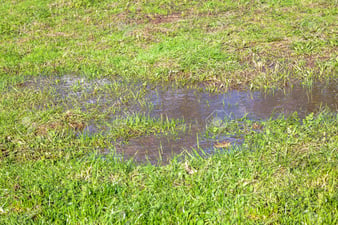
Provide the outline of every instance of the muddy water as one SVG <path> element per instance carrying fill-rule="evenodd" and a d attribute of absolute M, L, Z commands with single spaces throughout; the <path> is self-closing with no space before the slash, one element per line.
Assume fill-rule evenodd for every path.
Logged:
<path fill-rule="evenodd" d="M 139 108 L 137 105 L 137 99 L 133 99 L 129 96 L 131 92 L 138 93 L 140 90 L 140 85 L 131 85 L 123 84 L 122 81 L 106 79 L 88 79 L 74 75 L 63 75 L 65 76 L 42 77 L 44 76 L 31 77 L 27 77 L 26 82 L 16 85 L 20 87 L 31 89 L 32 91 L 45 92 L 49 96 L 53 96 L 47 106 L 49 109 L 50 105 L 56 106 L 62 106 L 67 110 L 75 108 L 79 108 L 84 112 L 96 109 L 102 112 L 106 112 L 112 107 L 125 110 L 118 113 L 122 114 L 128 111 L 128 112 L 135 113 Z M 38 106 L 39 109 L 45 108 L 45 102 Z M 91 124 L 89 130 L 95 130 L 95 124 Z M 129 107 L 123 107 L 123 101 L 128 103 Z M 124 87 L 128 85 L 128 89 Z"/>
<path fill-rule="evenodd" d="M 196 121 L 200 123 L 204 123 L 208 116 L 214 112 L 220 116 L 227 116 L 239 118 L 245 115 L 252 119 L 265 119 L 275 114 L 277 115 L 282 113 L 288 115 L 294 112 L 298 112 L 298 114 L 301 118 L 310 113 L 315 112 L 322 106 L 327 106 L 337 112 L 338 104 L 338 82 L 332 82 L 328 85 L 316 83 L 311 89 L 306 89 L 299 85 L 296 85 L 285 90 L 279 90 L 267 92 L 231 91 L 224 94 L 213 94 L 199 91 L 195 89 L 174 89 L 160 90 L 156 91 L 150 99 L 154 106 L 154 110 L 150 113 L 154 116 L 164 115 L 170 118 L 183 118 L 188 121 Z"/>
<path fill-rule="evenodd" d="M 158 159 L 165 161 L 174 155 L 194 149 L 202 149 L 206 152 L 213 152 L 216 144 L 220 142 L 229 143 L 233 146 L 242 142 L 241 138 L 221 136 L 214 140 L 203 138 L 207 124 L 222 122 L 222 120 L 240 118 L 246 115 L 251 120 L 261 120 L 282 114 L 288 115 L 296 111 L 301 118 L 312 112 L 316 112 L 322 107 L 328 106 L 332 111 L 338 112 L 338 81 L 334 80 L 326 84 L 322 83 L 314 83 L 311 88 L 304 88 L 299 84 L 285 89 L 266 92 L 232 91 L 226 93 L 216 94 L 191 88 L 160 87 L 146 90 L 147 107 L 141 107 L 135 102 L 128 100 L 121 112 L 117 112 L 105 121 L 95 121 L 89 124 L 84 131 L 88 136 L 102 131 L 102 125 L 112 122 L 118 113 L 128 115 L 138 112 L 158 118 L 165 117 L 172 119 L 184 119 L 188 129 L 184 132 L 174 136 L 147 136 L 132 138 L 127 144 L 117 145 L 113 149 L 129 158 L 134 156 L 136 160 L 143 161 L 148 160 L 155 163 Z M 96 80 L 89 80 L 70 75 L 61 77 L 45 79 L 41 78 L 29 81 L 23 86 L 34 89 L 51 89 L 55 98 L 55 105 L 61 104 L 67 109 L 78 105 L 85 111 L 95 108 L 104 111 L 115 105 L 121 105 L 121 99 L 124 95 L 123 90 L 127 94 L 132 90 L 135 96 L 143 88 L 138 85 L 128 85 L 129 90 L 125 88 L 115 91 L 114 81 L 106 79 Z M 109 88 L 101 88 L 105 85 Z"/>
<path fill-rule="evenodd" d="M 282 114 L 289 115 L 297 111 L 299 117 L 301 118 L 312 112 L 316 112 L 322 107 L 328 107 L 334 111 L 338 111 L 338 82 L 332 82 L 328 84 L 315 83 L 312 87 L 307 89 L 299 85 L 295 85 L 287 89 L 267 92 L 231 91 L 224 94 L 213 94 L 192 89 L 157 88 L 149 97 L 149 102 L 151 105 L 149 112 L 152 117 L 167 117 L 170 119 L 183 119 L 193 127 L 187 132 L 174 137 L 159 137 L 153 136 L 133 138 L 129 143 L 118 149 L 128 157 L 134 157 L 138 160 L 142 161 L 147 160 L 154 162 L 158 159 L 165 160 L 184 151 L 201 148 L 206 152 L 212 152 L 217 142 L 229 142 L 232 146 L 243 141 L 235 137 L 218 137 L 217 140 L 209 140 L 197 135 L 203 136 L 207 124 L 226 118 L 229 119 L 240 118 L 244 116 L 253 120 L 260 120 L 265 119 Z"/>

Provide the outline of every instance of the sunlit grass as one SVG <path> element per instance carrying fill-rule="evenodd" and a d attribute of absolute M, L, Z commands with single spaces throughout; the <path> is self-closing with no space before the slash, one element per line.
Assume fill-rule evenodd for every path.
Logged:
<path fill-rule="evenodd" d="M 293 80 L 315 79 L 336 76 L 336 44 L 334 32 L 336 26 L 334 1 L 282 1 L 251 2 L 253 1 L 213 1 L 206 3 L 198 2 L 176 1 L 163 2 L 159 1 L 141 2 L 130 4 L 126 1 L 115 2 L 105 1 L 43 1 L 19 2 L 15 3 L 5 2 L 2 6 L 0 70 L 1 76 L 8 75 L 56 74 L 75 73 L 90 77 L 104 77 L 158 81 L 173 81 L 205 84 L 213 88 L 244 86 L 248 85 L 253 88 L 259 88 L 267 86 L 282 86 Z"/>
<path fill-rule="evenodd" d="M 193 152 L 177 156 L 165 165 L 135 162 L 114 151 L 115 144 L 149 136 L 180 136 L 190 132 L 192 124 L 180 119 L 170 119 L 164 116 L 155 118 L 148 115 L 153 106 L 148 96 L 159 86 L 197 86 L 212 91 L 224 91 L 234 88 L 269 90 L 289 86 L 296 82 L 308 87 L 318 80 L 329 82 L 337 79 L 336 1 L 317 0 L 263 1 L 238 0 L 234 1 L 119 1 L 73 0 L 43 1 L 39 0 L 11 1 L 5 0 L 0 6 L 0 224 L 230 224 L 337 224 L 338 128 L 336 110 L 324 110 L 301 119 L 296 114 L 259 121 L 226 118 L 218 125 L 206 123 L 206 132 L 196 133 L 196 140 L 207 138 L 214 140 L 221 135 L 238 138 L 240 144 L 218 141 L 212 155 L 197 147 Z"/>
<path fill-rule="evenodd" d="M 59 160 L 42 160 L 21 162 L 14 162 L 3 158 L 1 169 L 1 222 L 11 224 L 15 221 L 22 223 L 64 223 L 123 223 L 128 222 L 136 224 L 163 223 L 278 223 L 290 223 L 331 224 L 337 223 L 337 192 L 336 188 L 337 178 L 337 116 L 325 112 L 315 117 L 309 116 L 301 122 L 294 117 L 265 121 L 263 130 L 243 135 L 246 142 L 239 148 L 235 147 L 228 152 L 220 152 L 207 158 L 191 156 L 186 163 L 174 159 L 167 166 L 137 165 L 130 161 L 122 161 L 116 157 L 107 155 L 103 158 L 97 155 Z"/>

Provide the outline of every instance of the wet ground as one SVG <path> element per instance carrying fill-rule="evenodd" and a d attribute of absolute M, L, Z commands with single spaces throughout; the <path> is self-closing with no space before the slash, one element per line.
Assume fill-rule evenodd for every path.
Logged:
<path fill-rule="evenodd" d="M 201 91 L 196 89 L 174 88 L 159 88 L 150 95 L 149 101 L 152 105 L 152 110 L 149 111 L 150 115 L 154 117 L 166 116 L 170 119 L 183 119 L 188 123 L 192 124 L 192 129 L 180 136 L 172 137 L 158 137 L 152 136 L 135 138 L 129 141 L 130 142 L 119 149 L 128 157 L 132 156 L 142 161 L 146 159 L 153 161 L 159 158 L 166 159 L 172 156 L 187 150 L 202 148 L 204 152 L 208 153 L 212 152 L 218 143 L 228 143 L 231 145 L 236 145 L 242 142 L 241 138 L 220 136 L 216 140 L 207 139 L 202 137 L 206 127 L 212 123 L 221 123 L 225 119 L 238 119 L 244 116 L 249 119 L 254 120 L 263 120 L 271 117 L 276 117 L 281 114 L 288 115 L 297 112 L 300 119 L 313 112 L 317 112 L 322 107 L 328 107 L 334 111 L 338 111 L 338 82 L 331 82 L 327 84 L 319 83 L 314 84 L 311 88 L 305 88 L 298 84 L 283 90 L 277 90 L 268 92 L 232 91 L 221 94 L 215 94 Z"/>
<path fill-rule="evenodd" d="M 254 91 L 256 92 L 235 90 L 224 93 L 210 93 L 199 89 L 189 88 L 175 88 L 171 86 L 156 88 L 143 88 L 139 85 L 128 85 L 129 89 L 125 88 L 119 89 L 116 81 L 111 81 L 107 79 L 95 80 L 89 80 L 69 75 L 51 79 L 41 78 L 30 81 L 24 86 L 36 89 L 51 89 L 53 93 L 55 104 L 61 104 L 67 108 L 78 106 L 85 111 L 94 108 L 103 111 L 117 106 L 120 110 L 112 111 L 111 116 L 105 121 L 92 121 L 83 132 L 87 135 L 92 135 L 103 129 L 98 129 L 99 125 L 110 123 L 118 116 L 127 116 L 137 112 L 157 118 L 183 119 L 189 128 L 184 132 L 170 136 L 145 136 L 132 138 L 126 143 L 113 145 L 110 149 L 114 149 L 119 153 L 123 154 L 126 158 L 133 157 L 137 160 L 155 162 L 160 159 L 165 161 L 172 156 L 187 151 L 203 149 L 204 152 L 210 153 L 216 148 L 228 149 L 226 147 L 240 144 L 243 140 L 237 137 L 225 136 L 220 136 L 215 139 L 209 139 L 204 136 L 207 125 L 221 123 L 226 119 L 238 119 L 244 116 L 251 120 L 262 120 L 282 114 L 287 115 L 297 112 L 299 117 L 303 119 L 308 113 L 316 112 L 323 107 L 329 107 L 333 112 L 338 112 L 338 84 L 337 80 L 326 83 L 314 83 L 310 88 L 306 88 L 299 84 L 295 84 L 282 90 Z M 131 97 L 124 97 L 132 93 Z M 145 101 L 139 101 L 141 97 Z M 144 94 L 139 95 L 140 91 Z"/>
<path fill-rule="evenodd" d="M 189 121 L 196 121 L 203 123 L 212 112 L 222 114 L 218 116 L 230 116 L 235 118 L 239 118 L 245 115 L 252 119 L 264 119 L 274 115 L 284 114 L 288 115 L 294 112 L 298 112 L 298 114 L 301 118 L 310 113 L 315 112 L 321 107 L 327 106 L 333 110 L 337 111 L 338 107 L 338 82 L 332 82 L 328 84 L 316 83 L 310 88 L 305 88 L 298 84 L 283 90 L 279 90 L 264 92 L 236 91 L 238 90 L 230 91 L 224 94 L 214 94 L 206 92 L 202 92 L 195 89 L 162 89 L 157 91 L 150 97 L 150 102 L 154 104 L 153 116 L 165 115 L 171 118 L 183 118 Z"/>

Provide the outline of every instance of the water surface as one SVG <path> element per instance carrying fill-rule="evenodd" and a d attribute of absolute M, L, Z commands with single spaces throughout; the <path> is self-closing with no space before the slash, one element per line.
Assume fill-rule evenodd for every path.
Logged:
<path fill-rule="evenodd" d="M 102 133 L 109 132 L 109 124 L 119 117 L 128 116 L 138 113 L 157 118 L 183 119 L 189 129 L 184 132 L 170 136 L 146 136 L 131 138 L 128 142 L 114 143 L 116 151 L 128 157 L 133 157 L 137 160 L 142 161 L 148 160 L 154 162 L 160 159 L 165 161 L 174 155 L 200 148 L 207 152 L 212 152 L 219 142 L 229 142 L 231 146 L 239 144 L 243 141 L 240 137 L 220 136 L 215 139 L 207 139 L 204 134 L 207 126 L 216 123 L 221 123 L 226 119 L 235 119 L 243 117 L 253 120 L 263 120 L 283 114 L 287 116 L 297 111 L 300 119 L 313 112 L 317 113 L 322 107 L 328 107 L 334 112 L 338 112 L 338 84 L 337 79 L 327 83 L 314 83 L 309 89 L 297 83 L 281 90 L 255 91 L 256 92 L 234 90 L 223 93 L 212 93 L 196 88 L 176 88 L 171 86 L 147 87 L 138 84 L 120 85 L 119 81 L 104 79 L 91 80 L 71 75 L 47 78 L 38 78 L 29 81 L 23 86 L 37 90 L 51 90 L 55 105 L 61 104 L 66 110 L 75 107 L 79 107 L 84 111 L 95 109 L 104 112 L 115 108 L 120 109 L 112 112 L 104 121 L 91 121 L 83 132 L 87 135 L 92 135 L 98 132 Z M 145 100 L 146 104 L 140 104 Z"/>
<path fill-rule="evenodd" d="M 163 87 L 158 88 L 148 96 L 151 110 L 147 113 L 154 117 L 167 117 L 170 119 L 184 119 L 187 123 L 192 124 L 192 129 L 175 137 L 149 136 L 145 137 L 139 137 L 131 139 L 128 144 L 122 146 L 118 150 L 123 153 L 128 157 L 134 157 L 140 161 L 149 160 L 153 162 L 160 158 L 165 160 L 182 152 L 200 148 L 207 152 L 212 152 L 217 143 L 225 141 L 235 145 L 242 142 L 241 138 L 231 137 L 219 137 L 215 140 L 203 138 L 206 126 L 215 121 L 226 119 L 235 119 L 245 116 L 249 119 L 254 120 L 262 120 L 283 114 L 287 116 L 297 111 L 299 118 L 303 118 L 310 113 L 315 113 L 325 106 L 329 108 L 336 113 L 338 109 L 338 89 L 337 82 L 331 82 L 327 84 L 316 83 L 310 88 L 305 88 L 298 84 L 285 89 L 266 92 L 254 91 L 256 92 L 235 90 L 225 93 L 217 94 L 204 91 L 198 89 Z"/>

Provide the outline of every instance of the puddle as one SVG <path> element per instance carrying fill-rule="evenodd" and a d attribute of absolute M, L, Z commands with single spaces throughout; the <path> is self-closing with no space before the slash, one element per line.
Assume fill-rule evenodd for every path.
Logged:
<path fill-rule="evenodd" d="M 243 140 L 237 138 L 229 137 L 219 137 L 215 139 L 207 139 L 200 136 L 199 132 L 193 131 L 194 132 L 185 133 L 180 135 L 167 137 L 163 136 L 150 136 L 133 138 L 126 144 L 116 148 L 117 152 L 121 153 L 127 158 L 133 157 L 136 161 L 143 162 L 148 161 L 154 164 L 159 162 L 164 163 L 168 162 L 172 157 L 182 153 L 190 152 L 194 149 L 197 153 L 203 151 L 204 154 L 211 154 L 214 152 L 215 148 L 222 149 L 222 151 L 226 150 L 228 147 L 240 144 Z M 226 142 L 229 145 L 221 145 Z"/>
<path fill-rule="evenodd" d="M 137 102 L 138 98 L 135 93 L 139 93 L 141 86 L 137 84 L 125 84 L 121 81 L 106 79 L 107 78 L 97 79 L 89 79 L 73 75 L 65 75 L 63 76 L 45 77 L 41 76 L 35 77 L 29 77 L 26 82 L 15 85 L 21 88 L 27 88 L 36 91 L 45 92 L 52 96 L 51 102 L 45 105 L 48 109 L 52 103 L 53 106 L 62 106 L 67 110 L 75 108 L 79 108 L 85 112 L 92 110 L 97 110 L 105 112 L 109 110 L 120 115 L 127 113 L 134 113 L 140 110 L 140 106 Z M 42 103 L 37 107 L 44 108 L 45 104 Z M 115 111 L 119 109 L 119 113 Z"/>
<path fill-rule="evenodd" d="M 312 112 L 318 111 L 321 106 L 327 106 L 335 112 L 338 108 L 338 82 L 332 82 L 328 85 L 316 83 L 311 89 L 302 88 L 300 84 L 285 90 L 278 90 L 268 93 L 261 92 L 239 91 L 235 90 L 222 94 L 216 94 L 201 92 L 195 89 L 158 89 L 150 98 L 154 108 L 150 115 L 155 116 L 163 115 L 169 118 L 183 118 L 187 121 L 191 122 L 195 121 L 203 125 L 210 114 L 214 113 L 223 118 L 226 116 L 233 118 L 240 118 L 246 115 L 248 118 L 256 120 L 269 118 L 272 115 L 277 115 L 282 114 L 289 115 L 296 111 L 301 118 Z"/>
<path fill-rule="evenodd" d="M 121 111 L 111 113 L 106 121 L 93 121 L 84 129 L 83 133 L 89 136 L 99 132 L 104 135 L 102 127 L 108 128 L 105 124 L 112 123 L 117 116 L 127 116 L 137 112 L 157 118 L 182 119 L 191 128 L 174 136 L 148 136 L 136 137 L 128 140 L 128 144 L 116 145 L 115 147 L 118 153 L 122 153 L 126 157 L 133 157 L 139 161 L 145 161 L 156 162 L 160 159 L 166 161 L 174 155 L 200 148 L 207 153 L 213 153 L 215 146 L 234 146 L 244 141 L 237 137 L 230 137 L 220 136 L 213 140 L 205 138 L 205 131 L 208 124 L 216 125 L 222 122 L 224 118 L 233 119 L 245 117 L 252 120 L 262 120 L 282 114 L 289 115 L 297 111 L 299 117 L 303 119 L 308 113 L 316 112 L 322 107 L 329 107 L 333 112 L 338 112 L 338 81 L 334 80 L 329 83 L 314 83 L 310 89 L 303 88 L 300 84 L 283 90 L 277 90 L 268 92 L 232 91 L 221 94 L 210 93 L 191 88 L 183 88 L 161 87 L 152 90 L 139 85 L 133 85 L 121 84 L 117 81 L 105 79 L 95 80 L 89 80 L 70 75 L 61 77 L 51 78 L 38 78 L 29 81 L 22 87 L 43 90 L 51 90 L 56 105 L 60 104 L 68 109 L 78 105 L 84 112 L 94 108 L 103 112 L 116 106 Z M 146 105 L 140 106 L 138 99 L 146 100 Z M 133 97 L 124 97 L 131 93 Z"/>
<path fill-rule="evenodd" d="M 264 120 L 272 116 L 276 117 L 281 114 L 288 115 L 297 112 L 299 117 L 303 118 L 310 113 L 316 112 L 322 107 L 327 107 L 336 112 L 338 111 L 338 82 L 332 82 L 326 85 L 319 83 L 314 84 L 311 89 L 304 88 L 299 84 L 284 90 L 277 90 L 271 93 L 243 91 L 233 91 L 223 94 L 214 94 L 200 91 L 196 89 L 187 89 L 159 88 L 151 93 L 148 101 L 152 104 L 148 113 L 154 117 L 167 117 L 170 119 L 184 119 L 186 123 L 193 124 L 193 129 L 177 137 L 161 137 L 151 136 L 134 138 L 130 140 L 128 144 L 118 148 L 118 151 L 123 152 L 126 157 L 133 157 L 137 160 L 155 162 L 159 159 L 165 161 L 171 157 L 187 150 L 202 148 L 204 152 L 211 153 L 216 146 L 222 146 L 218 142 L 229 142 L 229 146 L 236 145 L 244 141 L 237 137 L 218 137 L 213 140 L 203 138 L 207 124 L 222 123 L 223 118 L 232 119 L 241 118 L 244 116 L 249 119 L 254 120 Z"/>

